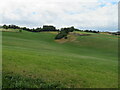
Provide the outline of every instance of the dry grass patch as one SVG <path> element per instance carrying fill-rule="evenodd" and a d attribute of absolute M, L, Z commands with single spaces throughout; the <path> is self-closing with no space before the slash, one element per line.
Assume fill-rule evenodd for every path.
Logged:
<path fill-rule="evenodd" d="M 67 37 L 69 38 L 66 39 L 64 38 L 56 40 L 55 41 L 59 43 L 71 42 L 76 40 L 76 36 L 71 34 L 70 33 Z"/>

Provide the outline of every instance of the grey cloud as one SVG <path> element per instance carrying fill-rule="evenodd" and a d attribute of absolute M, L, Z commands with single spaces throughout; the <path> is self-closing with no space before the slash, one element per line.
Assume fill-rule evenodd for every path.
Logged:
<path fill-rule="evenodd" d="M 92 3 L 70 2 L 57 2 L 45 3 L 38 0 L 35 2 L 34 2 L 31 0 L 30 1 L 32 2 L 28 3 L 16 2 L 7 5 L 7 9 L 3 9 L 5 10 L 5 14 L 0 14 L 1 16 L 3 15 L 3 22 L 0 24 L 12 24 L 23 25 L 29 27 L 38 27 L 43 25 L 44 24 L 49 24 L 56 25 L 56 27 L 71 26 L 71 25 L 76 27 L 78 28 L 102 30 L 116 30 L 117 22 L 117 5 L 108 4 L 108 5 L 103 8 L 104 7 L 99 7 L 99 3 L 96 2 Z M 35 14 L 32 13 L 34 12 Z"/>

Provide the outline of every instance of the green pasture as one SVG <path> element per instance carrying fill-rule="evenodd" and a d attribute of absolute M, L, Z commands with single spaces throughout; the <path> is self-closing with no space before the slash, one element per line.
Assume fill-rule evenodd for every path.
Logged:
<path fill-rule="evenodd" d="M 70 41 L 68 41 L 64 43 L 60 43 L 55 41 L 54 38 L 56 35 L 55 33 L 50 33 L 44 32 L 36 33 L 24 31 L 20 32 L 22 33 L 16 32 L 2 32 L 2 57 L 3 79 L 3 88 L 117 88 L 118 86 L 118 36 L 107 35 L 101 34 L 92 34 L 89 36 L 73 36 L 77 39 Z"/>

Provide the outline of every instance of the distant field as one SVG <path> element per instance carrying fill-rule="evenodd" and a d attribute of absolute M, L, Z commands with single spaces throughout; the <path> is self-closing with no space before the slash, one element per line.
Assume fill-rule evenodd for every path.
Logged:
<path fill-rule="evenodd" d="M 3 62 L 3 87 L 6 88 L 15 88 L 13 87 L 22 88 L 75 88 L 117 88 L 118 86 L 118 54 L 118 36 L 109 35 L 101 34 L 92 34 L 89 36 L 79 36 L 69 35 L 69 36 L 68 40 L 57 41 L 53 40 L 56 35 L 56 33 L 50 32 L 49 33 L 45 32 L 36 33 L 24 31 L 22 33 L 10 32 L 2 32 L 3 39 L 2 44 L 3 56 L 2 54 Z M 81 32 L 77 32 L 75 33 L 79 33 Z"/>
<path fill-rule="evenodd" d="M 10 32 L 19 32 L 19 29 L 6 29 L 0 28 L 0 31 L 4 31 L 3 32 L 5 31 Z"/>

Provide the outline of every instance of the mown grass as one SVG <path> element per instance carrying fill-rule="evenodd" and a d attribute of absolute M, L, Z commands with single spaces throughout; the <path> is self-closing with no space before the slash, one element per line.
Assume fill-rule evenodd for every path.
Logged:
<path fill-rule="evenodd" d="M 12 87 L 14 88 L 16 84 L 15 82 L 16 80 L 19 84 L 18 87 L 22 88 L 23 87 L 27 87 L 34 88 L 36 85 L 36 88 L 40 87 L 40 82 L 34 83 L 36 84 L 31 83 L 37 80 L 33 78 L 41 79 L 45 82 L 43 86 L 41 86 L 45 88 L 47 87 L 48 89 L 48 83 L 52 83 L 49 85 L 51 86 L 53 82 L 54 84 L 59 82 L 60 83 L 57 87 L 78 88 L 116 88 L 118 84 L 118 54 L 117 48 L 118 50 L 117 44 L 118 46 L 118 38 L 117 36 L 98 34 L 93 34 L 90 36 L 75 36 L 76 40 L 72 41 L 68 41 L 64 43 L 60 43 L 53 40 L 56 34 L 43 32 L 37 33 L 35 33 L 23 31 L 22 33 L 10 32 L 3 32 L 3 56 L 3 71 L 4 71 L 3 75 L 4 80 L 3 87 L 8 87 L 6 88 Z M 14 77 L 16 79 L 12 80 L 8 78 L 4 78 L 4 77 L 9 76 L 9 75 Z M 19 83 L 19 81 L 20 80 L 16 78 L 17 76 L 21 77 L 20 82 L 22 83 Z M 29 78 L 28 82 L 26 81 L 28 76 L 29 77 Z M 10 73 L 8 72 L 12 72 L 12 74 L 7 74 L 5 73 Z M 26 83 L 28 84 L 24 84 L 24 82 Z M 31 76 L 30 78 L 29 75 Z"/>

